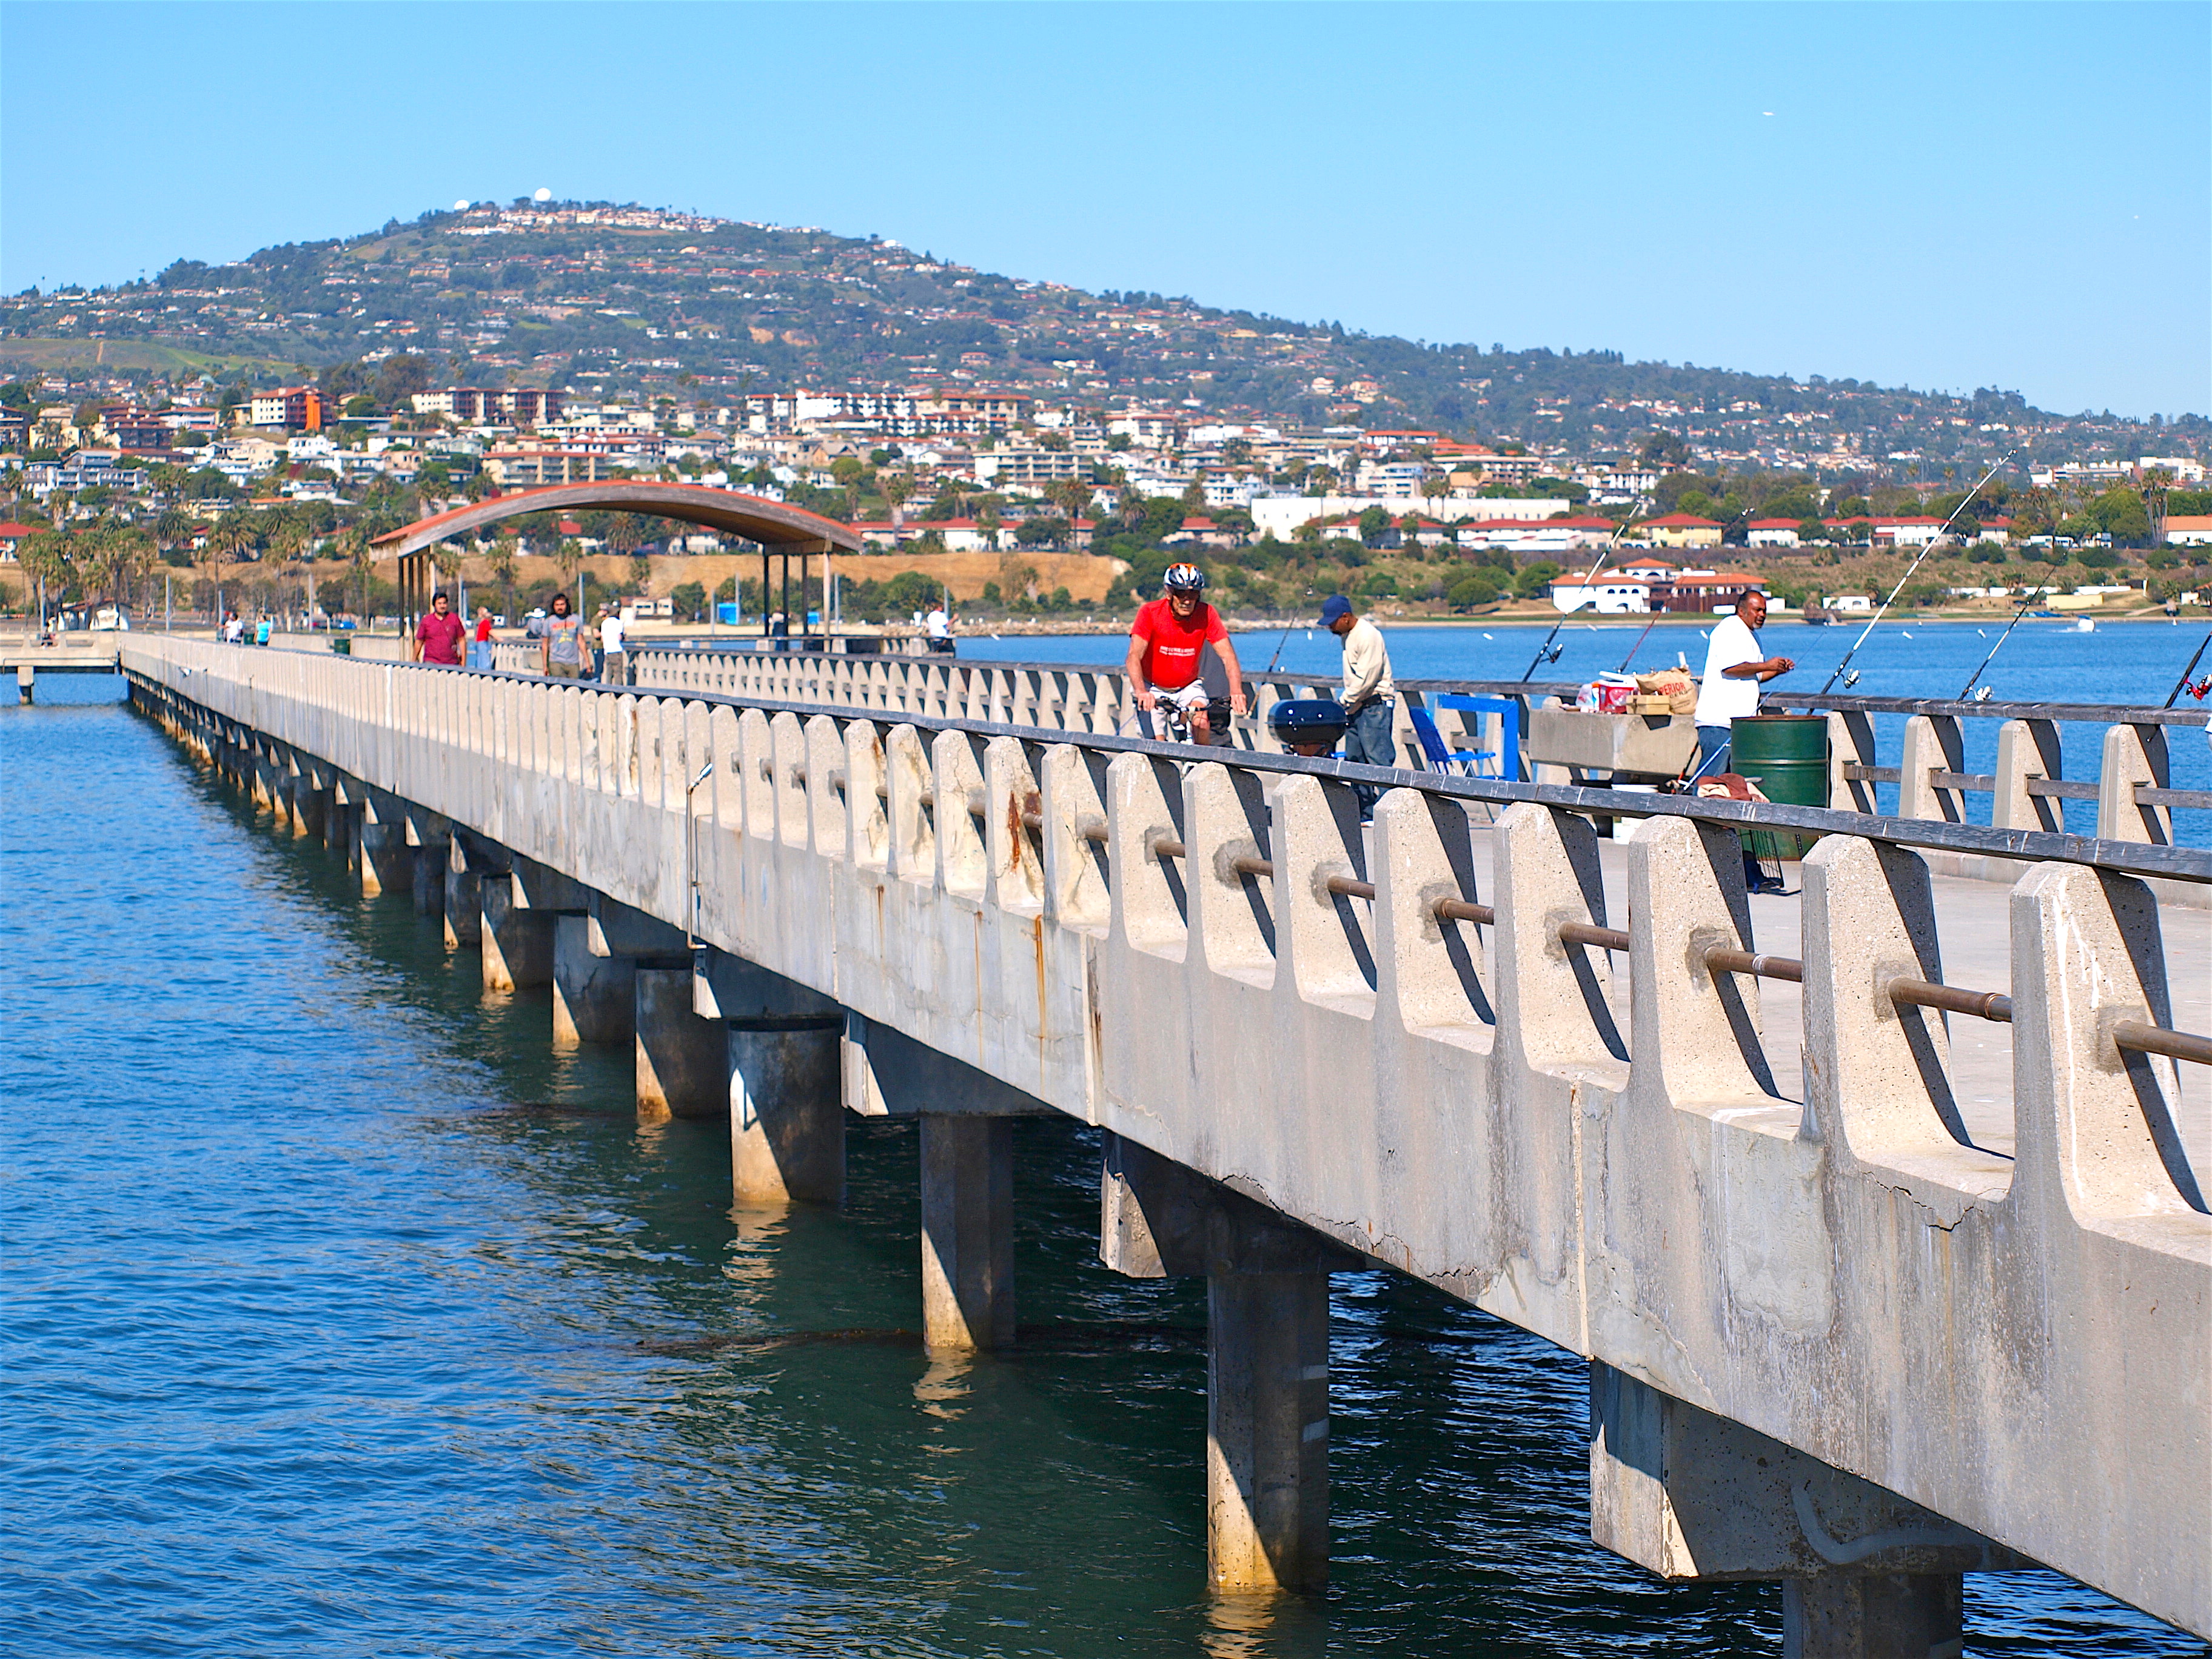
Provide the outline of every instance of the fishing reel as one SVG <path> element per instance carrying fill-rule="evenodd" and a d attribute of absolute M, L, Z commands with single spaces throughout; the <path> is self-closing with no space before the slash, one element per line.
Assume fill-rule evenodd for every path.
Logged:
<path fill-rule="evenodd" d="M 1537 659 L 1539 666 L 1559 661 L 1564 651 L 1564 642 L 1548 641 L 1540 646 Z"/>
<path fill-rule="evenodd" d="M 2202 702 L 2212 694 L 2212 675 L 2208 675 L 2203 679 L 2195 682 L 2185 682 L 2185 689 L 2194 700 Z"/>
<path fill-rule="evenodd" d="M 1860 671 L 1855 669 L 1846 672 L 1843 678 L 1843 685 L 1846 690 L 1855 686 L 1859 682 L 1861 676 Z"/>
<path fill-rule="evenodd" d="M 1985 702 L 1990 700 L 1993 695 L 1993 688 L 1985 685 L 1974 688 L 1969 694 L 1968 700 L 1977 704 Z"/>

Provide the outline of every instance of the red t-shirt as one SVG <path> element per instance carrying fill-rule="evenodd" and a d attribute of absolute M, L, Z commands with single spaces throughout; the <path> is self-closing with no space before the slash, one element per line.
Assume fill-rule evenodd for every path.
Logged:
<path fill-rule="evenodd" d="M 481 643 L 489 641 L 493 636 L 493 623 L 491 618 L 487 616 L 479 619 L 476 625 L 473 637 L 476 642 Z"/>
<path fill-rule="evenodd" d="M 450 613 L 441 617 L 434 611 L 425 615 L 418 624 L 416 638 L 422 647 L 422 660 L 428 663 L 459 666 L 462 660 L 458 648 L 465 627 L 460 618 Z"/>
<path fill-rule="evenodd" d="M 1214 608 L 1202 600 L 1188 621 L 1175 616 L 1170 599 L 1164 594 L 1140 607 L 1132 626 L 1132 637 L 1147 642 L 1141 665 L 1147 683 L 1157 690 L 1170 691 L 1182 689 L 1200 678 L 1201 653 L 1206 645 L 1227 640 L 1226 629 Z"/>

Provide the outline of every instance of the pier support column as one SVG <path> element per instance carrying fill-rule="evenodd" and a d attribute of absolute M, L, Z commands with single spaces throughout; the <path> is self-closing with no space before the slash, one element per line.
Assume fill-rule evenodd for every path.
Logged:
<path fill-rule="evenodd" d="M 726 1045 L 734 1200 L 738 1204 L 787 1201 L 842 1205 L 845 1185 L 844 1112 L 841 1069 L 845 1018 L 842 1013 L 753 1017 L 728 1023 Z"/>
<path fill-rule="evenodd" d="M 1320 1589 L 1328 1577 L 1328 1275 L 1363 1266 L 1363 1258 L 1276 1212 L 1121 1137 L 1108 1134 L 1102 1176 L 1102 1261 L 1132 1278 L 1205 1275 L 1208 1286 L 1208 1419 L 1206 1458 L 1209 1583 L 1216 1592 L 1237 1594 Z"/>
<path fill-rule="evenodd" d="M 1941 1659 L 1961 1651 L 1962 1573 L 2029 1570 L 2033 1563 L 1892 1492 L 1744 1426 L 1674 1398 L 1595 1361 L 1590 1365 L 1592 1539 L 1669 1580 L 1784 1580 L 1785 1654 L 1790 1659 Z"/>
<path fill-rule="evenodd" d="M 410 805 L 404 809 L 405 837 L 410 848 L 412 901 L 417 915 L 442 920 L 445 899 L 445 853 L 451 844 L 451 823 L 444 817 Z"/>
<path fill-rule="evenodd" d="M 589 950 L 589 917 L 554 912 L 556 922 L 552 985 L 552 1036 L 556 1048 L 573 1048 L 580 1043 L 617 1044 L 632 1042 L 636 1035 L 637 965 L 632 958 L 596 955 Z"/>
<path fill-rule="evenodd" d="M 729 1052 L 726 1035 L 720 1021 L 699 1018 L 693 1011 L 693 974 L 688 965 L 678 968 L 637 968 L 635 972 L 635 1037 L 636 1110 L 641 1121 L 723 1117 L 730 1109 Z"/>
<path fill-rule="evenodd" d="M 361 806 L 356 831 L 358 845 L 357 861 L 363 896 L 374 897 L 390 890 L 412 890 L 415 848 L 408 844 L 404 810 L 396 799 L 369 791 Z"/>
<path fill-rule="evenodd" d="M 474 860 L 461 836 L 455 834 L 449 836 L 443 871 L 444 893 L 445 944 L 448 951 L 478 943 L 481 938 L 483 871 L 480 861 Z"/>
<path fill-rule="evenodd" d="M 293 780 L 292 799 L 295 834 L 300 837 L 326 840 L 326 825 L 331 800 L 328 788 L 318 787 L 312 775 L 303 770 L 295 775 Z"/>
<path fill-rule="evenodd" d="M 920 1126 L 923 1326 L 926 1351 L 936 1354 L 996 1349 L 1012 1344 L 1016 1330 L 1012 1253 L 1012 1123 L 1010 1118 L 923 1113 Z"/>
<path fill-rule="evenodd" d="M 510 992 L 526 987 L 550 984 L 553 972 L 556 913 L 524 908 L 515 904 L 511 874 L 502 873 L 482 880 L 479 934 L 483 989 L 489 992 Z"/>

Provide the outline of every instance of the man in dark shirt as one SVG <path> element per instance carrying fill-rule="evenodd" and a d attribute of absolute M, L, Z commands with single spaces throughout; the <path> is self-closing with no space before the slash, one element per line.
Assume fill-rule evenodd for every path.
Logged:
<path fill-rule="evenodd" d="M 422 618 L 415 633 L 413 655 L 416 661 L 436 665 L 461 666 L 460 643 L 465 627 L 461 618 L 451 613 L 449 597 L 441 591 L 434 596 L 430 612 Z"/>

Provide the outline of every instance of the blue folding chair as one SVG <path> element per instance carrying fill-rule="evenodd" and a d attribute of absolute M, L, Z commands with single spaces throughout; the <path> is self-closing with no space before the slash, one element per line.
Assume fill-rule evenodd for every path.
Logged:
<path fill-rule="evenodd" d="M 1489 751 L 1468 750 L 1453 750 L 1447 747 L 1431 714 L 1425 708 L 1409 705 L 1407 711 L 1421 752 L 1424 769 L 1437 773 L 1472 777 L 1482 775 L 1480 766 L 1484 761 L 1495 762 L 1497 757 Z"/>
<path fill-rule="evenodd" d="M 1437 707 L 1464 713 L 1498 714 L 1499 743 L 1498 749 L 1459 751 L 1471 757 L 1474 764 L 1468 775 L 1517 779 L 1519 775 L 1519 707 L 1516 701 L 1506 697 L 1447 693 L 1437 696 Z"/>

